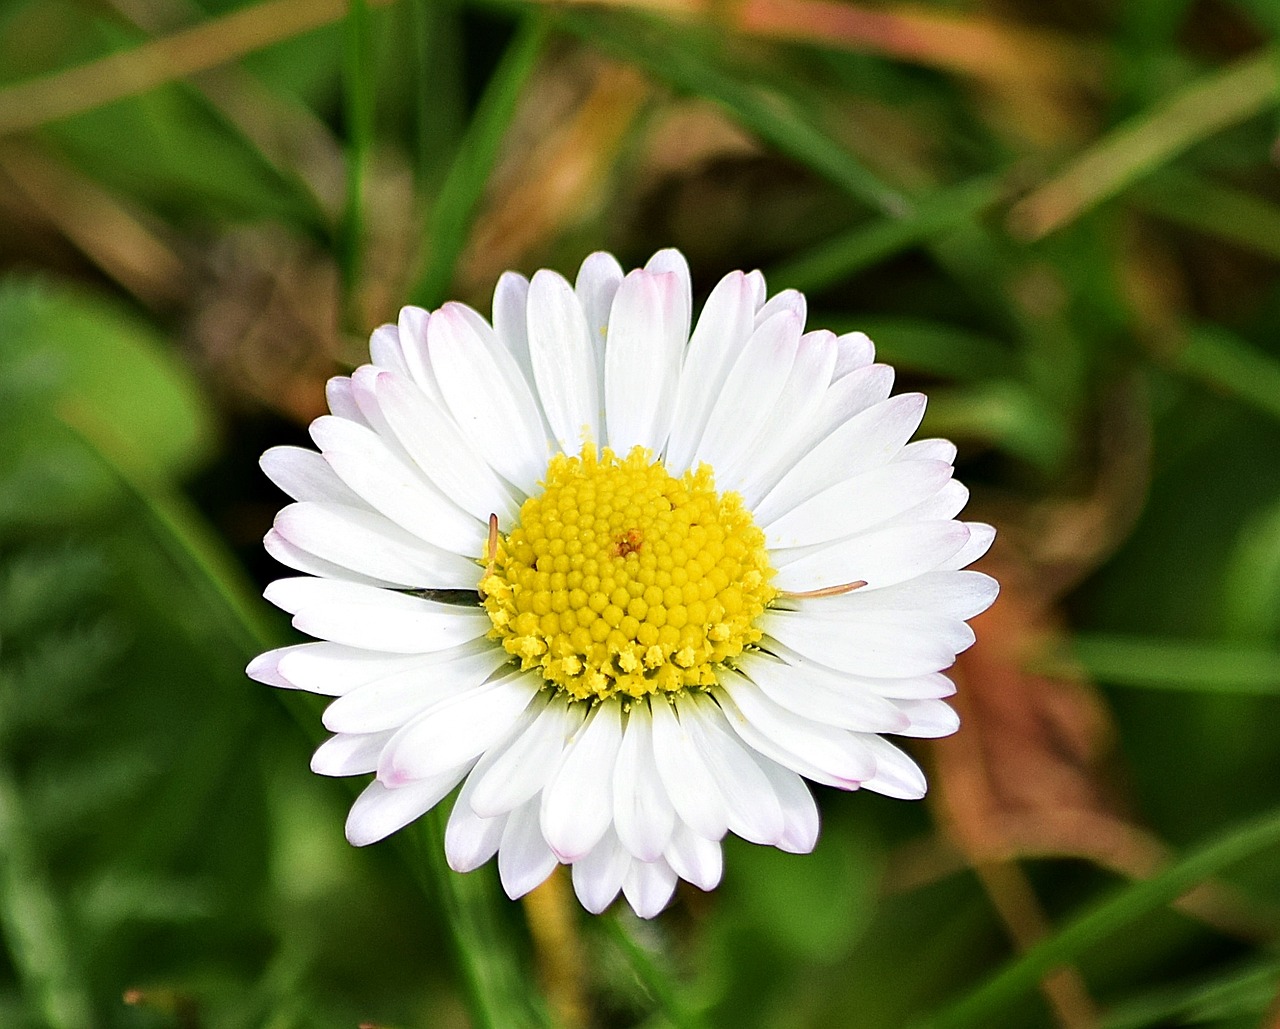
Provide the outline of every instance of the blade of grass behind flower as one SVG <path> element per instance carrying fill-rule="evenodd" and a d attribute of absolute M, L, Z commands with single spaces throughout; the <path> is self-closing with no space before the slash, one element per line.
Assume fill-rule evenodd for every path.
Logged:
<path fill-rule="evenodd" d="M 1084 667 L 1091 677 L 1112 685 L 1178 691 L 1250 695 L 1280 695 L 1280 651 L 1262 646 L 1233 642 L 1189 642 L 1182 640 L 1156 640 L 1090 633 L 1081 635 L 1072 640 L 1071 653 Z"/>
<path fill-rule="evenodd" d="M 1010 214 L 1010 229 L 1015 235 L 1035 240 L 1055 231 L 1132 184 L 1208 136 L 1274 106 L 1280 84 L 1280 50 L 1272 47 L 1205 75 L 1186 86 L 1156 107 L 1132 117 L 1070 162 L 1068 166 L 1016 205 Z"/>
<path fill-rule="evenodd" d="M 1169 169 L 1133 190 L 1132 197 L 1137 206 L 1161 218 L 1227 241 L 1255 253 L 1280 260 L 1280 207 L 1250 193 L 1189 174 Z"/>
<path fill-rule="evenodd" d="M 343 104 L 346 138 L 346 194 L 338 251 L 342 283 L 344 317 L 348 324 L 359 323 L 352 305 L 361 275 L 361 252 L 364 227 L 364 188 L 370 153 L 373 143 L 374 92 L 369 13 L 367 0 L 351 0 L 344 28 L 343 79 Z"/>
<path fill-rule="evenodd" d="M 894 218 L 907 217 L 914 209 L 907 195 L 880 179 L 849 150 L 820 127 L 816 119 L 780 82 L 765 84 L 731 70 L 723 59 L 724 41 L 692 26 L 670 27 L 655 19 L 573 10 L 561 11 L 559 23 L 592 45 L 598 46 L 620 59 L 631 62 L 682 92 L 712 100 L 726 109 L 737 122 L 757 136 L 834 183 L 856 199 Z"/>
<path fill-rule="evenodd" d="M 767 272 L 767 281 L 780 287 L 791 287 L 804 292 L 818 291 L 853 275 L 867 267 L 964 224 L 979 216 L 999 199 L 1001 192 L 1000 178 L 985 176 L 941 189 L 921 199 L 914 213 L 901 219 L 881 218 L 822 243 L 803 254 Z"/>
<path fill-rule="evenodd" d="M 510 125 L 525 84 L 537 63 L 547 32 L 546 22 L 540 15 L 528 15 L 508 47 L 487 86 L 434 204 L 428 221 L 426 263 L 410 295 L 412 303 L 429 308 L 437 306 L 445 300 L 479 201 L 482 196 L 504 135 Z"/>
<path fill-rule="evenodd" d="M 603 918 L 603 926 L 625 957 L 632 972 L 654 1002 L 658 1010 L 675 1029 L 708 1029 L 705 1021 L 681 997 L 672 978 L 653 954 L 637 940 L 629 923 L 633 922 L 628 913 L 617 911 Z"/>
<path fill-rule="evenodd" d="M 1102 1029 L 1146 1029 L 1150 1027 L 1199 1024 L 1231 1017 L 1251 1016 L 1256 1019 L 1268 1008 L 1280 984 L 1280 962 L 1272 956 L 1262 960 L 1239 964 L 1189 983 L 1181 982 L 1174 986 L 1167 986 L 1115 1004 L 1102 1021 Z"/>
<path fill-rule="evenodd" d="M 234 61 L 240 57 L 338 20 L 347 10 L 346 0 L 268 0 L 252 6 L 241 8 L 127 49 L 59 71 L 19 82 L 0 89 L 0 134 L 24 131 L 94 109 L 188 75 Z M 367 0 L 374 5 L 385 4 L 391 0 Z"/>
<path fill-rule="evenodd" d="M 413 19 L 412 62 L 416 68 L 415 143 L 415 172 L 420 189 L 431 195 L 438 189 L 447 170 L 447 158 L 456 151 L 466 123 L 465 90 L 463 80 L 463 42 L 457 6 L 452 0 L 413 0 L 411 11 Z"/>
<path fill-rule="evenodd" d="M 1176 356 L 1174 366 L 1179 372 L 1280 419 L 1280 361 L 1262 352 L 1217 326 L 1204 325 L 1191 330 L 1188 343 Z"/>
<path fill-rule="evenodd" d="M 980 987 L 932 1015 L 913 1023 L 912 1029 L 952 1029 L 1000 1024 L 999 1013 L 1034 987 L 1047 972 L 1087 953 L 1094 945 L 1175 901 L 1198 883 L 1236 863 L 1280 845 L 1280 809 L 1275 809 L 1236 826 L 1195 849 L 1152 878 L 1125 886 L 1073 919 L 1049 938 L 1022 954 Z"/>

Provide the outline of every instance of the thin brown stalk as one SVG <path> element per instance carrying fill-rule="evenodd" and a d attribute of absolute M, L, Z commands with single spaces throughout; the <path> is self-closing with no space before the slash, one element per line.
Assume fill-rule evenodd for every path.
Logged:
<path fill-rule="evenodd" d="M 166 83 L 237 60 L 247 54 L 331 23 L 346 15 L 346 0 L 268 0 L 64 70 L 29 79 L 0 90 L 0 134 L 27 131 L 149 90 Z M 390 0 L 369 0 L 372 6 L 386 4 Z"/>

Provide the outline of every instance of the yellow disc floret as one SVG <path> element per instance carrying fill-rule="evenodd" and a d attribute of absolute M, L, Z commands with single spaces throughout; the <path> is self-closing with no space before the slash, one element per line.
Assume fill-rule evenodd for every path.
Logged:
<path fill-rule="evenodd" d="M 717 494 L 708 465 L 676 478 L 639 446 L 621 460 L 606 448 L 600 456 L 590 445 L 577 457 L 555 456 L 549 464 L 543 492 L 522 504 L 519 522 L 485 559 L 492 566 L 479 583 L 484 606 L 493 624 L 489 634 L 528 669 L 539 669 L 549 686 L 577 699 L 646 695 L 714 685 L 716 667 L 762 637 L 754 623 L 774 597 L 764 536 L 736 493 Z"/>

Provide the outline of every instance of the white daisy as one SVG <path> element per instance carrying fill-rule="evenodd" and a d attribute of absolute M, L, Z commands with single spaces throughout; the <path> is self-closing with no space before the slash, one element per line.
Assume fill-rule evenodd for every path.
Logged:
<path fill-rule="evenodd" d="M 460 303 L 432 312 L 410 307 L 371 337 L 372 363 L 329 383 L 330 415 L 310 427 L 319 452 L 282 446 L 264 454 L 263 469 L 292 499 L 264 541 L 273 557 L 305 574 L 271 583 L 264 595 L 319 641 L 268 652 L 248 668 L 259 681 L 335 697 L 323 720 L 333 734 L 311 761 L 320 775 L 376 775 L 351 808 L 346 833 L 353 845 L 372 844 L 424 814 L 461 784 L 444 841 L 451 867 L 467 872 L 497 855 L 501 882 L 514 899 L 567 863 L 582 905 L 599 913 L 621 892 L 641 917 L 658 913 L 681 877 L 707 891 L 721 879 L 723 835 L 807 853 L 818 836 L 818 811 L 803 780 L 915 799 L 926 791 L 919 766 L 880 734 L 939 737 L 957 728 L 944 669 L 975 639 L 965 620 L 991 605 L 995 580 L 964 568 L 991 545 L 991 527 L 956 520 L 968 493 L 952 476 L 955 447 L 939 438 L 908 443 L 925 410 L 922 394 L 890 395 L 893 377 L 862 333 L 805 332 L 805 298 L 792 290 L 767 298 L 762 274 L 731 272 L 712 291 L 691 334 L 691 284 L 684 257 L 668 249 L 628 274 L 604 252 L 586 259 L 573 285 L 551 270 L 499 279 L 490 322 Z"/>

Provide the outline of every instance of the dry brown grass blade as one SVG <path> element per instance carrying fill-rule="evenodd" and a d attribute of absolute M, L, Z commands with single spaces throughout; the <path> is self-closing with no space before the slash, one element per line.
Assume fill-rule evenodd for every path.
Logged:
<path fill-rule="evenodd" d="M 745 33 L 812 42 L 875 53 L 984 80 L 1072 84 L 1097 75 L 1097 59 L 1079 44 L 1049 33 L 1004 23 L 987 17 L 949 13 L 911 5 L 872 8 L 828 0 L 743 0 L 730 15 L 734 26 Z"/>
<path fill-rule="evenodd" d="M 9 142 L 0 144 L 0 170 L 22 197 L 102 271 L 145 304 L 156 308 L 173 304 L 183 298 L 187 276 L 185 263 L 163 238 L 160 231 L 107 190 L 69 166 L 29 146 Z"/>
<path fill-rule="evenodd" d="M 1122 125 L 1070 162 L 1065 168 L 1012 208 L 1009 217 L 1010 232 L 1027 239 L 1038 239 L 1066 225 L 1080 215 L 1121 192 L 1129 184 L 1206 137 L 1257 114 L 1274 104 L 1280 85 L 1280 61 L 1274 48 L 1269 48 L 1192 83 L 1155 108 Z"/>
<path fill-rule="evenodd" d="M 651 92 L 651 85 L 636 70 L 622 64 L 602 63 L 595 67 L 582 97 L 570 110 L 529 115 L 508 135 L 511 140 L 527 139 L 525 147 L 507 152 L 495 174 L 488 207 L 477 220 L 459 275 L 465 293 L 487 287 L 504 269 L 521 266 L 523 256 L 554 236 L 567 224 L 591 210 L 601 184 L 631 126 Z M 552 95 L 555 89 L 533 90 L 531 95 Z"/>
<path fill-rule="evenodd" d="M 549 878 L 522 899 L 536 954 L 540 978 L 550 1006 L 556 1018 L 556 1024 L 567 1029 L 581 1029 L 588 1024 L 588 1006 L 583 988 L 585 981 L 585 958 L 575 922 L 578 905 L 574 898 L 567 867 L 557 867 Z"/>
<path fill-rule="evenodd" d="M 24 131 L 148 91 L 156 86 L 234 61 L 244 55 L 337 21 L 348 11 L 346 0 L 266 0 L 124 50 L 60 71 L 0 88 L 0 135 Z M 373 7 L 387 3 L 391 0 L 368 0 Z"/>

